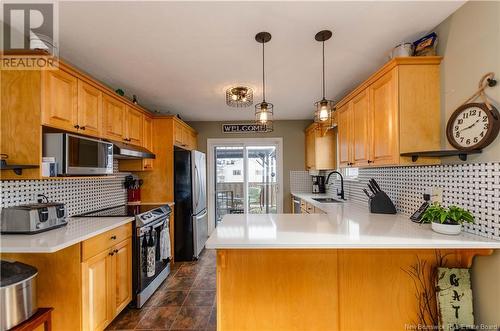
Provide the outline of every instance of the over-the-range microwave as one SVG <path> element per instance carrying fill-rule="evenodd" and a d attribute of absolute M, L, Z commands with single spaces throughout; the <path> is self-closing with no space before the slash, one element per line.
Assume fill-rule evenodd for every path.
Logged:
<path fill-rule="evenodd" d="M 64 176 L 75 175 L 90 175 L 113 174 L 113 144 L 108 142 L 67 133 L 45 133 L 43 136 L 43 157 L 54 157 L 57 164 L 57 173 Z"/>

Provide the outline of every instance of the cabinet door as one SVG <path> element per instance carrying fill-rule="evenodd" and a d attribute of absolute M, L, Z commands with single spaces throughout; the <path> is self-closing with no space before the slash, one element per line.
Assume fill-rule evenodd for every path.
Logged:
<path fill-rule="evenodd" d="M 103 132 L 106 137 L 113 140 L 121 141 L 125 139 L 126 127 L 126 122 L 127 108 L 125 104 L 114 98 L 108 95 L 104 94 L 103 97 L 103 109 L 104 127 Z"/>
<path fill-rule="evenodd" d="M 352 133 L 352 161 L 354 166 L 364 166 L 371 163 L 370 154 L 370 132 L 371 134 L 370 126 L 371 124 L 369 108 L 369 98 L 367 90 L 365 90 L 352 99 L 352 105 Z"/>
<path fill-rule="evenodd" d="M 397 85 L 395 71 L 391 71 L 380 78 L 369 87 L 371 119 L 373 124 L 372 128 L 373 132 L 372 137 L 371 152 L 373 165 L 389 165 L 398 163 L 398 126 L 397 103 Z"/>
<path fill-rule="evenodd" d="M 310 170 L 315 169 L 315 132 L 316 128 L 314 127 L 308 129 L 305 134 L 305 138 L 306 160 L 306 170 Z"/>
<path fill-rule="evenodd" d="M 174 121 L 174 144 L 180 146 L 182 146 L 183 142 L 183 125 L 180 123 L 176 121 Z"/>
<path fill-rule="evenodd" d="M 153 152 L 153 122 L 152 118 L 148 117 L 149 116 L 144 116 L 144 131 L 143 146 L 148 150 Z M 144 159 L 143 162 L 143 169 L 145 170 L 149 170 L 153 169 L 153 164 L 154 160 L 152 159 Z"/>
<path fill-rule="evenodd" d="M 336 136 L 332 130 L 326 130 L 326 127 L 321 129 L 315 130 L 314 138 L 315 148 L 315 162 L 314 160 L 316 170 L 328 170 L 337 168 L 336 159 Z"/>
<path fill-rule="evenodd" d="M 78 79 L 78 121 L 79 129 L 85 134 L 99 137 L 101 136 L 102 122 L 102 92 L 93 86 Z"/>
<path fill-rule="evenodd" d="M 352 140 L 351 138 L 352 134 L 351 123 L 352 125 L 351 114 L 352 114 L 351 107 L 351 103 L 347 103 L 341 107 L 338 111 L 338 130 L 339 162 L 339 166 L 342 167 L 352 166 Z"/>
<path fill-rule="evenodd" d="M 83 330 L 103 330 L 109 324 L 112 319 L 112 312 L 109 303 L 109 299 L 113 294 L 110 280 L 111 270 L 111 257 L 108 251 L 106 250 L 83 262 L 82 265 L 82 296 L 83 302 L 82 306 L 83 312 Z"/>
<path fill-rule="evenodd" d="M 42 96 L 43 100 L 42 107 L 42 124 L 58 128 L 69 131 L 76 131 L 78 123 L 78 110 L 77 106 L 78 102 L 78 89 L 77 78 L 62 70 L 56 70 L 52 71 L 42 71 L 42 85 L 43 89 Z"/>
<path fill-rule="evenodd" d="M 132 250 L 131 239 L 129 238 L 116 245 L 113 249 L 111 280 L 111 289 L 115 292 L 111 295 L 112 300 L 110 304 L 113 318 L 120 313 L 128 304 L 132 298 L 132 269 L 131 265 L 132 261 Z"/>
<path fill-rule="evenodd" d="M 142 145 L 143 135 L 143 117 L 144 119 L 143 113 L 131 107 L 126 107 L 128 108 L 127 115 L 127 139 L 129 143 L 140 146 Z"/>
<path fill-rule="evenodd" d="M 195 131 L 190 130 L 189 135 L 189 149 L 192 150 L 196 150 L 197 148 L 197 135 Z"/>

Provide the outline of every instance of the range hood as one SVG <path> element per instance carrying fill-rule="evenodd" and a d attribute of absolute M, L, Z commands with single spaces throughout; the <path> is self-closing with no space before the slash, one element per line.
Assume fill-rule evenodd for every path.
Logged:
<path fill-rule="evenodd" d="M 133 146 L 119 142 L 111 141 L 113 144 L 113 157 L 117 159 L 141 159 L 148 158 L 155 159 L 155 154 L 146 149 L 142 147 L 137 146 Z"/>

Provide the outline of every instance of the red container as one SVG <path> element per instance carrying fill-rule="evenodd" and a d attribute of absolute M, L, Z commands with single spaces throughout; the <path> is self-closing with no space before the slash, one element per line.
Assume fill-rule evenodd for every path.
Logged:
<path fill-rule="evenodd" d="M 141 200 L 140 188 L 137 188 L 133 189 L 128 189 L 128 202 L 136 202 Z"/>

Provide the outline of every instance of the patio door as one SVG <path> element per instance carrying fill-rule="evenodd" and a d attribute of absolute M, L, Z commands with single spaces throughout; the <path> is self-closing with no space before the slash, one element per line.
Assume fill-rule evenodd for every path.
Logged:
<path fill-rule="evenodd" d="M 212 228 L 227 214 L 265 214 L 282 212 L 282 160 L 281 149 L 282 143 L 281 138 L 257 138 L 253 139 L 209 139 L 207 142 L 209 188 L 210 195 L 209 200 Z"/>

